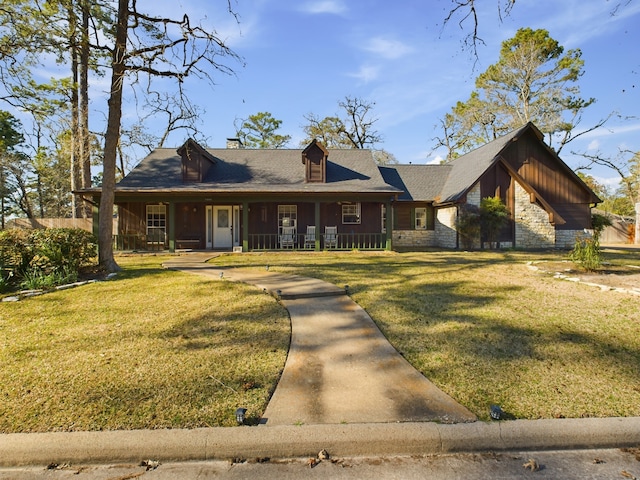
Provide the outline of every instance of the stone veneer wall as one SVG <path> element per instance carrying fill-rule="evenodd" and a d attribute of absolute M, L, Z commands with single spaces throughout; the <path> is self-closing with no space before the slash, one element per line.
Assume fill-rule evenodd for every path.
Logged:
<path fill-rule="evenodd" d="M 549 215 L 545 210 L 535 203 L 531 203 L 529 194 L 519 183 L 515 182 L 515 209 L 514 213 L 515 223 L 515 239 L 516 247 L 525 249 L 530 248 L 553 248 L 556 244 L 556 231 L 553 225 L 549 221 Z"/>
<path fill-rule="evenodd" d="M 431 247 L 436 246 L 436 232 L 433 230 L 394 230 L 392 234 L 392 243 L 394 247 Z"/>
<path fill-rule="evenodd" d="M 445 248 L 457 248 L 457 233 L 455 229 L 455 220 L 457 217 L 457 207 L 452 207 L 442 208 L 436 209 L 435 228 L 435 246 Z"/>
<path fill-rule="evenodd" d="M 556 230 L 556 239 L 555 244 L 556 248 L 565 249 L 571 249 L 574 247 L 577 238 L 589 238 L 593 236 L 593 230 Z"/>
<path fill-rule="evenodd" d="M 478 181 L 467 194 L 466 203 L 470 205 L 474 205 L 479 207 L 481 203 L 481 195 L 480 184 Z"/>

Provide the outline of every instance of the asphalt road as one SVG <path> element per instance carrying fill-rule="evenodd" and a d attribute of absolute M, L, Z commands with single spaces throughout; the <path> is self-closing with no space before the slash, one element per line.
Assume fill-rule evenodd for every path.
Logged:
<path fill-rule="evenodd" d="M 139 478 L 146 480 L 195 479 L 221 478 L 226 479 L 292 479 L 305 478 L 360 479 L 450 479 L 561 479 L 565 480 L 614 479 L 640 479 L 640 448 L 634 449 L 612 449 L 512 452 L 415 456 L 330 458 L 318 461 L 312 466 L 309 458 L 285 459 L 246 459 L 206 461 L 156 464 L 150 461 L 150 467 L 137 464 L 103 465 L 68 465 L 15 468 L 0 468 L 0 479 L 22 480 L 33 479 L 62 479 L 121 480 Z"/>

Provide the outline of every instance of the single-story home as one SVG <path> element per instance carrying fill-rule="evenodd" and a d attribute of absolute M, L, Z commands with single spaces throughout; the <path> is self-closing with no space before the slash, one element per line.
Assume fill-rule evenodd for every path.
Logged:
<path fill-rule="evenodd" d="M 591 207 L 601 201 L 578 176 L 544 143 L 542 133 L 530 123 L 444 165 L 403 165 L 377 166 L 369 149 L 328 149 L 316 140 L 303 149 L 245 149 L 237 139 L 228 139 L 226 148 L 205 148 L 190 138 L 178 149 L 160 148 L 153 151 L 115 186 L 115 201 L 118 211 L 118 227 L 114 237 L 114 248 L 124 250 L 167 249 L 229 250 L 246 251 L 293 249 L 381 249 L 431 247 L 458 248 L 460 243 L 455 227 L 456 217 L 464 204 L 479 205 L 482 197 L 499 196 L 511 215 L 498 240 L 501 247 L 530 248 L 571 247 L 576 236 L 591 228 Z M 100 188 L 79 192 L 99 206 Z M 98 224 L 96 206 L 94 226 Z"/>

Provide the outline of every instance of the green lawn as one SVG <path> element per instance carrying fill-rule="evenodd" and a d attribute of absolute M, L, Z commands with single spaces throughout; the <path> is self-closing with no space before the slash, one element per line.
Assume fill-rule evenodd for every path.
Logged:
<path fill-rule="evenodd" d="M 233 424 L 234 408 L 244 405 L 255 418 L 261 414 L 285 361 L 290 328 L 287 313 L 271 298 L 253 287 L 160 269 L 161 256 L 118 257 L 125 271 L 113 280 L 11 303 L 0 303 L 0 432 L 186 427 Z M 251 267 L 321 278 L 341 286 L 348 283 L 352 298 L 368 311 L 394 346 L 433 382 L 483 419 L 488 418 L 488 406 L 497 403 L 514 418 L 543 418 L 597 416 L 640 416 L 640 297 L 558 280 L 527 268 L 526 260 L 562 260 L 562 254 L 473 252 L 469 253 L 447 251 L 414 253 L 284 253 L 223 255 L 211 261 L 214 265 Z M 610 252 L 606 258 L 615 264 L 640 266 L 640 253 Z"/>
<path fill-rule="evenodd" d="M 471 252 L 444 252 L 363 254 L 359 253 L 251 256 L 227 256 L 216 259 L 215 263 L 259 265 L 268 262 L 271 269 L 322 278 L 338 285 L 348 284 L 354 300 L 366 309 L 393 345 L 417 368 L 442 389 L 483 419 L 487 419 L 489 406 L 497 403 L 514 418 L 640 416 L 640 297 L 559 280 L 527 269 L 527 260 L 563 260 L 564 254 Z M 611 252 L 605 258 L 615 265 L 640 265 L 640 253 Z"/>
<path fill-rule="evenodd" d="M 247 415 L 257 418 L 264 409 L 285 362 L 290 334 L 288 312 L 270 297 L 249 286 L 206 279 L 195 275 L 164 270 L 160 267 L 163 256 L 117 258 L 124 270 L 117 279 L 0 305 L 0 432 L 13 432 L 198 427 L 235 424 L 235 409 L 241 406 L 248 409 Z"/>

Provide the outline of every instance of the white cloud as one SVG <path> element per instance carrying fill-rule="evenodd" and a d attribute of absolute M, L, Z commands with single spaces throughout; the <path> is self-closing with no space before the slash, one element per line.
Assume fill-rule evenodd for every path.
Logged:
<path fill-rule="evenodd" d="M 339 15 L 345 13 L 347 9 L 346 5 L 342 1 L 338 0 L 322 0 L 320 1 L 313 1 L 305 3 L 301 7 L 301 11 L 310 14 L 332 14 Z"/>
<path fill-rule="evenodd" d="M 377 37 L 370 40 L 364 48 L 367 51 L 387 59 L 396 59 L 406 55 L 412 51 L 411 47 L 397 40 L 388 39 L 380 37 Z"/>
<path fill-rule="evenodd" d="M 600 141 L 597 139 L 595 139 L 588 144 L 587 149 L 587 150 L 592 151 L 597 151 L 600 147 Z"/>
<path fill-rule="evenodd" d="M 377 79 L 379 76 L 380 70 L 380 66 L 370 65 L 362 65 L 358 72 L 348 74 L 348 76 L 356 79 L 362 82 L 367 83 Z"/>
<path fill-rule="evenodd" d="M 606 125 L 589 132 L 585 133 L 582 137 L 584 139 L 591 138 L 596 139 L 591 141 L 590 145 L 595 142 L 598 142 L 599 138 L 607 137 L 615 135 L 623 135 L 631 133 L 640 131 L 640 123 L 624 123 L 619 125 Z"/>

